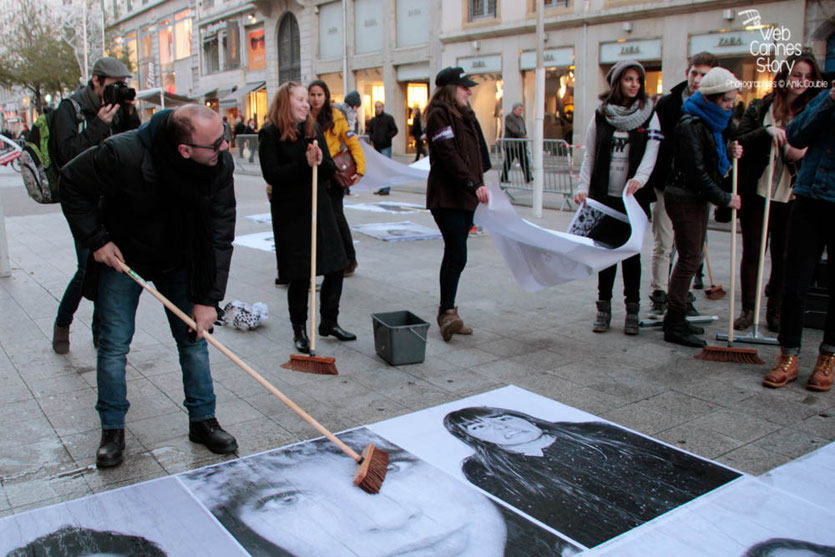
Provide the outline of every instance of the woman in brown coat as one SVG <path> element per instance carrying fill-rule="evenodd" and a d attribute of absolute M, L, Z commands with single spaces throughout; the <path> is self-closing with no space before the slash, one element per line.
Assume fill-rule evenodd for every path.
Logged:
<path fill-rule="evenodd" d="M 436 89 L 427 108 L 426 134 L 430 153 L 430 170 L 427 188 L 427 204 L 442 234 L 444 241 L 444 254 L 440 271 L 440 303 L 437 321 L 445 341 L 449 341 L 454 334 L 472 334 L 472 329 L 465 326 L 457 311 L 455 300 L 460 276 L 467 262 L 467 238 L 473 223 L 473 215 L 478 203 L 489 203 L 489 193 L 483 182 L 483 173 L 490 169 L 489 154 L 479 125 L 469 104 L 470 88 L 478 84 L 469 79 L 461 67 L 448 67 L 439 72 L 435 79 Z"/>

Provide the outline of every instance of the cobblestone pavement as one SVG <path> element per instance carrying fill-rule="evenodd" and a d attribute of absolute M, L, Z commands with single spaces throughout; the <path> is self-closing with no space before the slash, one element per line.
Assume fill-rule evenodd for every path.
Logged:
<path fill-rule="evenodd" d="M 321 339 L 319 353 L 336 358 L 340 376 L 314 376 L 280 369 L 293 349 L 285 290 L 274 288 L 275 260 L 272 252 L 236 247 L 226 299 L 268 303 L 270 319 L 257 331 L 217 330 L 217 338 L 329 428 L 336 431 L 400 415 L 512 383 L 751 474 L 760 474 L 835 439 L 835 394 L 807 392 L 802 386 L 813 365 L 821 331 L 807 330 L 801 360 L 801 380 L 777 391 L 759 386 L 767 367 L 695 361 L 696 350 L 664 344 L 660 331 L 644 329 L 637 338 L 622 335 L 623 305 L 615 303 L 612 331 L 602 335 L 591 333 L 597 278 L 590 278 L 530 295 L 516 285 L 487 234 L 472 237 L 458 299 L 461 314 L 476 333 L 443 343 L 434 322 L 438 294 L 437 275 L 442 252 L 441 240 L 387 243 L 356 233 L 359 268 L 345 283 L 340 323 L 360 337 L 355 343 Z M 0 283 L 0 517 L 224 460 L 189 441 L 177 357 L 161 305 L 149 295 L 142 296 L 127 374 L 131 408 L 127 418 L 127 458 L 120 468 L 98 471 L 93 464 L 100 433 L 96 411 L 95 353 L 90 332 L 91 303 L 83 301 L 72 326 L 70 354 L 61 357 L 51 351 L 51 333 L 58 302 L 77 262 L 69 230 L 58 206 L 39 206 L 25 199 L 18 175 L 0 167 L 0 198 L 7 209 L 5 223 L 13 272 Z M 241 456 L 316 437 L 317 433 L 219 352 L 210 347 L 220 423 L 238 438 Z M 408 309 L 431 323 L 425 363 L 391 368 L 375 354 L 370 313 Z M 245 216 L 269 211 L 260 176 L 237 175 L 238 235 L 270 230 Z M 434 227 L 430 213 L 388 214 L 345 209 L 352 224 L 403 220 Z M 728 233 L 711 229 L 709 239 L 715 276 L 728 289 Z M 710 301 L 698 293 L 698 309 L 721 318 L 707 330 L 710 337 L 727 329 L 727 300 Z M 571 214 L 547 209 L 542 219 L 533 219 L 530 209 L 519 207 L 520 214 L 548 228 L 565 229 Z M 394 189 L 386 201 L 423 203 L 419 185 Z M 648 296 L 650 240 L 644 243 L 643 298 Z M 346 198 L 346 204 L 381 200 L 368 192 Z M 770 363 L 778 349 L 758 346 L 761 357 Z"/>

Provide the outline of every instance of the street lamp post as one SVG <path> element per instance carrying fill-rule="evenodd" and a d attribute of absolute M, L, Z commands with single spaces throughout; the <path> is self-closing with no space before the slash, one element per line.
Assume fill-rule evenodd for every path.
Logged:
<path fill-rule="evenodd" d="M 544 103 L 545 81 L 544 58 L 544 0 L 536 0 L 537 17 L 536 32 L 537 49 L 536 55 L 534 113 L 533 160 L 534 185 L 533 194 L 533 210 L 535 218 L 541 218 L 542 214 L 544 190 L 544 168 L 543 164 L 544 128 Z"/>

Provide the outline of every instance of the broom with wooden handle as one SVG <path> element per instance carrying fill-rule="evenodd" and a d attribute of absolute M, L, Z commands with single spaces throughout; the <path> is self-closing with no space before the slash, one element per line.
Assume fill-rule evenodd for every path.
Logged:
<path fill-rule="evenodd" d="M 370 443 L 360 455 L 343 442 L 264 378 L 223 345 L 207 331 L 203 331 L 203 337 L 307 422 L 345 453 L 359 464 L 353 480 L 354 485 L 369 493 L 375 494 L 379 492 L 387 471 L 389 456 L 387 451 L 377 448 Z M 120 269 L 161 302 L 169 310 L 182 320 L 194 331 L 198 331 L 197 325 L 193 319 L 149 284 L 122 261 L 118 260 Z"/>
<path fill-rule="evenodd" d="M 315 356 L 316 334 L 316 283 L 317 232 L 318 186 L 318 164 L 313 164 L 312 169 L 312 183 L 311 230 L 309 304 L 309 317 L 310 329 L 309 334 L 310 346 L 308 354 L 291 354 L 290 359 L 280 367 L 287 369 L 309 373 L 333 375 L 338 375 L 334 357 Z M 314 140 L 312 144 L 314 148 L 318 148 L 318 141 Z"/>
<path fill-rule="evenodd" d="M 729 312 L 729 333 L 727 339 L 727 346 L 705 346 L 700 354 L 696 355 L 695 359 L 724 362 L 760 364 L 764 363 L 759 357 L 756 349 L 749 349 L 737 348 L 733 346 L 734 338 L 733 320 L 735 299 L 736 272 L 737 266 L 736 258 L 737 234 L 737 210 L 732 207 L 731 236 Z M 738 180 L 738 159 L 733 157 L 732 184 L 732 195 L 736 195 Z"/>

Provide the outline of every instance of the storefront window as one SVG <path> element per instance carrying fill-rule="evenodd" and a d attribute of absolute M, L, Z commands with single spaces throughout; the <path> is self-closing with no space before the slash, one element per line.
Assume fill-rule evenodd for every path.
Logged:
<path fill-rule="evenodd" d="M 429 0 L 397 0 L 396 5 L 396 17 L 397 21 L 396 34 L 397 47 L 427 44 L 430 39 L 430 11 Z"/>
<path fill-rule="evenodd" d="M 362 125 L 362 129 L 364 129 L 364 122 L 374 116 L 374 103 L 379 101 L 385 104 L 385 88 L 381 68 L 360 70 L 356 72 L 356 79 L 357 91 L 361 94 L 362 105 L 359 113 Z"/>
<path fill-rule="evenodd" d="M 190 10 L 184 10 L 175 15 L 175 36 L 176 40 L 175 47 L 175 52 L 177 60 L 191 56 L 192 52 L 192 19 Z"/>
<path fill-rule="evenodd" d="M 256 129 L 263 125 L 264 119 L 266 115 L 268 107 L 268 101 L 266 89 L 261 89 L 261 90 L 249 93 L 247 96 L 247 117 L 255 120 L 257 128 Z"/>
<path fill-rule="evenodd" d="M 355 48 L 357 53 L 365 53 L 382 51 L 383 46 L 383 36 L 382 25 L 383 7 L 382 0 L 355 0 Z"/>
<path fill-rule="evenodd" d="M 153 37 L 151 28 L 147 28 L 142 30 L 141 56 L 143 60 L 144 59 L 151 58 L 153 53 L 152 48 L 153 50 Z"/>
<path fill-rule="evenodd" d="M 325 82 L 331 94 L 331 99 L 333 103 L 338 103 L 344 101 L 342 72 L 336 72 L 338 73 L 319 74 L 319 79 Z"/>
<path fill-rule="evenodd" d="M 168 18 L 160 22 L 158 31 L 159 43 L 159 51 L 160 63 L 163 65 L 169 64 L 174 61 L 173 42 L 173 27 L 170 18 Z"/>
<path fill-rule="evenodd" d="M 343 45 L 342 6 L 340 1 L 326 4 L 320 5 L 318 18 L 319 30 L 319 58 L 323 59 L 336 58 L 342 55 Z"/>
<path fill-rule="evenodd" d="M 419 109 L 422 117 L 421 121 L 425 127 L 425 117 L 424 110 L 429 101 L 428 83 L 407 83 L 406 92 L 406 104 L 405 108 L 408 131 L 406 135 L 407 141 L 406 152 L 411 153 L 415 152 L 415 140 L 411 134 L 411 127 L 414 121 L 413 115 L 415 106 Z"/>
<path fill-rule="evenodd" d="M 219 50 L 217 37 L 213 37 L 203 42 L 204 73 L 209 74 L 221 71 L 220 70 L 219 59 Z"/>
<path fill-rule="evenodd" d="M 169 93 L 176 94 L 176 86 L 175 71 L 169 71 L 167 72 L 163 72 L 162 77 L 162 86 L 165 91 Z"/>

